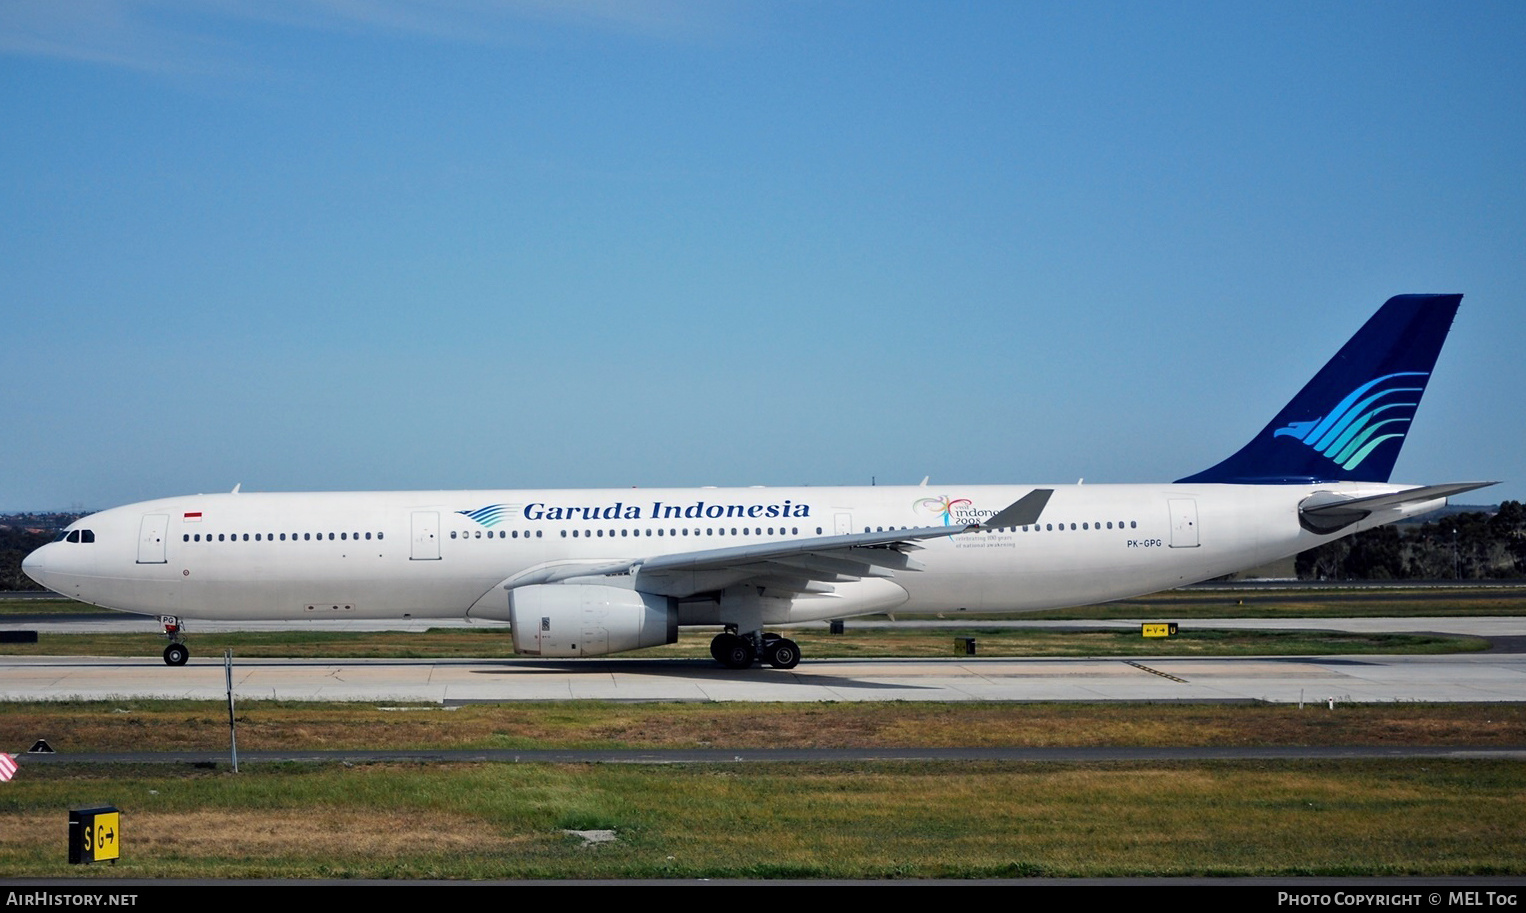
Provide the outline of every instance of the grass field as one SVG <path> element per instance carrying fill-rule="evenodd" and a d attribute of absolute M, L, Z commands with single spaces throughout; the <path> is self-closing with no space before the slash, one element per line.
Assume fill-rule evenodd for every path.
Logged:
<path fill-rule="evenodd" d="M 246 764 L 242 772 L 188 765 L 28 765 L 0 791 L 0 870 L 10 876 L 467 878 L 532 877 L 947 877 L 1149 875 L 1399 875 L 1526 874 L 1526 765 L 1506 760 L 1038 764 L 1030 763 L 681 764 L 648 766 L 565 764 Z M 240 707 L 240 747 L 663 747 L 1011 745 L 1526 745 L 1526 710 L 1515 705 L 1361 705 L 1332 710 L 1281 706 L 939 705 L 472 705 L 451 711 L 253 702 Z M 207 701 L 6 705 L 0 713 L 0 747 L 47 735 L 62 752 L 224 746 L 227 721 L 221 706 Z M 122 862 L 85 871 L 64 865 L 66 809 L 101 803 L 122 808 Z M 589 847 L 566 829 L 613 829 L 614 842 Z"/>
<path fill-rule="evenodd" d="M 1148 875 L 1430 875 L 1519 874 L 1526 870 L 1526 826 L 1520 813 L 1526 768 L 1507 762 L 1431 761 L 1080 765 L 920 764 L 697 766 L 376 764 L 260 768 L 234 775 L 224 770 L 47 768 L 10 783 L 0 796 L 0 868 L 10 876 L 468 878 L 543 877 L 864 877 L 877 878 Z M 84 871 L 64 865 L 65 808 L 104 803 L 121 808 L 121 863 Z M 590 847 L 566 829 L 612 829 L 614 841 Z"/>

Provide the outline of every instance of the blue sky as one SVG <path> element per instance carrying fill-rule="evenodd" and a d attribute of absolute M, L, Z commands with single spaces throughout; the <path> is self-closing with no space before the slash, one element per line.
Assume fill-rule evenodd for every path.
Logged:
<path fill-rule="evenodd" d="M 246 490 L 796 484 L 1166 481 L 1207 467 L 1247 441 L 1390 294 L 1457 291 L 1467 296 L 1394 476 L 1401 481 L 1507 480 L 1477 499 L 1526 498 L 1526 311 L 1526 7 L 1518 3 L 1225 3 L 281 2 L 277 0 L 12 0 L 0 6 L 0 294 L 9 384 L 0 404 L 0 509 L 88 508 L 243 484 Z"/>

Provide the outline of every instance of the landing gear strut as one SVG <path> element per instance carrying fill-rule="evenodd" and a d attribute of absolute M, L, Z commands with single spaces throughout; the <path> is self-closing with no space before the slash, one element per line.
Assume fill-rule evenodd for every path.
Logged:
<path fill-rule="evenodd" d="M 186 663 L 190 654 L 184 642 L 184 635 L 183 626 L 179 618 L 175 616 L 160 616 L 159 620 L 163 628 L 163 633 L 171 642 L 165 649 L 163 653 L 164 662 L 171 666 L 180 666 Z"/>
<path fill-rule="evenodd" d="M 710 649 L 713 657 L 724 666 L 733 669 L 747 669 L 760 657 L 765 664 L 781 669 L 792 669 L 799 663 L 800 653 L 797 643 L 776 634 L 765 634 L 755 633 L 749 637 L 728 631 L 717 635 L 712 641 Z"/>

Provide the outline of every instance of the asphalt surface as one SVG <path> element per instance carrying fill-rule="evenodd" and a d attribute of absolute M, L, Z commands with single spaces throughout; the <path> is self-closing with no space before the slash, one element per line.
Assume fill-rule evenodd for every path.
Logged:
<path fill-rule="evenodd" d="M 240 699 L 433 703 L 579 700 L 630 701 L 1147 701 L 1152 702 L 1261 701 L 1294 703 L 1526 701 L 1526 653 L 1484 653 L 1429 656 L 1063 658 L 807 659 L 794 669 L 726 670 L 708 660 L 625 658 L 573 660 L 513 659 L 388 660 L 234 659 L 234 693 Z M 7 700 L 99 700 L 115 698 L 222 700 L 227 695 L 222 658 L 195 658 L 184 667 L 168 667 L 158 658 L 8 657 L 0 665 L 0 698 Z"/>

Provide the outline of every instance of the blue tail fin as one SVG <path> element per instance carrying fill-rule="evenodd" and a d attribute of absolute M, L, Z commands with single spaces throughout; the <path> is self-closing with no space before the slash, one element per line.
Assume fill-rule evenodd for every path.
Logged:
<path fill-rule="evenodd" d="M 1231 457 L 1208 469 L 1177 481 L 1184 483 L 1282 484 L 1336 481 L 1387 482 L 1462 295 L 1395 295 L 1379 310 L 1257 436 Z"/>

